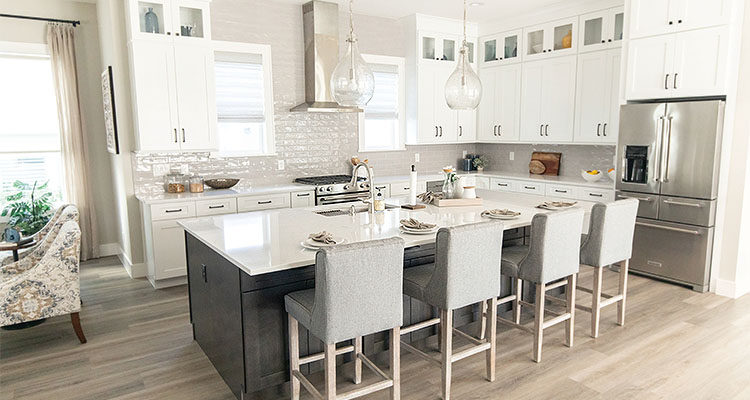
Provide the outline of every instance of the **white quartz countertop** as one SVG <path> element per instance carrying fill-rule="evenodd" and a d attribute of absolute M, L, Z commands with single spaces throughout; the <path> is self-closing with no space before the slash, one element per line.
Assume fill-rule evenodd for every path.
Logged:
<path fill-rule="evenodd" d="M 272 194 L 314 190 L 314 186 L 291 183 L 285 184 L 250 186 L 242 186 L 240 181 L 240 185 L 227 189 L 216 190 L 206 187 L 204 192 L 200 193 L 192 193 L 188 192 L 176 194 L 172 193 L 164 193 L 136 196 L 138 200 L 146 204 L 165 203 L 179 201 L 191 201 L 207 199 L 212 199 L 229 198 L 242 196 Z"/>
<path fill-rule="evenodd" d="M 504 222 L 507 229 L 529 226 L 534 214 L 548 212 L 535 207 L 541 203 L 552 199 L 543 196 L 478 190 L 478 194 L 484 199 L 484 205 L 465 207 L 438 207 L 430 205 L 423 209 L 411 211 L 399 208 L 377 213 L 373 216 L 366 212 L 353 215 L 331 216 L 317 215 L 315 211 L 337 207 L 331 206 L 297 209 L 282 209 L 207 217 L 178 222 L 187 231 L 251 276 L 280 271 L 314 264 L 315 251 L 305 249 L 299 244 L 311 234 L 326 230 L 350 243 L 399 236 L 406 240 L 406 248 L 435 242 L 435 235 L 412 235 L 399 232 L 399 220 L 412 217 L 424 222 L 434 223 L 441 227 L 457 226 L 482 221 L 481 212 L 488 209 L 510 209 L 522 213 L 518 219 Z M 577 207 L 583 208 L 588 215 L 594 203 L 579 201 Z M 392 199 L 388 204 L 397 204 L 401 199 Z M 587 230 L 588 216 L 582 229 Z"/>
<path fill-rule="evenodd" d="M 462 176 L 471 176 L 520 180 L 529 181 L 537 181 L 545 183 L 567 185 L 601 189 L 614 189 L 614 182 L 607 177 L 606 175 L 596 182 L 588 182 L 579 177 L 574 177 L 543 175 L 535 175 L 528 173 L 519 173 L 495 171 L 485 171 L 481 173 L 473 171 L 457 171 L 457 175 Z M 374 180 L 376 184 L 395 182 L 410 181 L 410 175 L 392 176 L 386 176 L 380 177 L 376 175 Z M 443 180 L 443 174 L 418 174 L 418 180 L 425 181 Z"/>

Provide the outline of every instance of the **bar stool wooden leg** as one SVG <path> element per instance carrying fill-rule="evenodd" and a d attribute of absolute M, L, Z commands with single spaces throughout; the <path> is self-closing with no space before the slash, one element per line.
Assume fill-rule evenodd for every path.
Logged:
<path fill-rule="evenodd" d="M 622 296 L 622 299 L 618 303 L 618 325 L 624 326 L 625 318 L 626 303 L 627 293 L 627 285 L 629 265 L 629 260 L 626 260 L 621 263 L 620 268 L 619 292 Z"/>
<path fill-rule="evenodd" d="M 573 274 L 567 278 L 566 297 L 566 312 L 570 314 L 570 318 L 565 322 L 566 338 L 566 344 L 568 347 L 572 347 L 574 342 L 575 312 L 576 307 L 575 306 L 576 289 L 577 279 L 577 274 Z"/>
<path fill-rule="evenodd" d="M 486 334 L 487 320 L 488 316 L 488 301 L 482 301 L 480 304 L 481 325 L 480 330 L 479 337 L 480 339 L 484 339 Z M 495 310 L 496 314 L 497 310 Z"/>
<path fill-rule="evenodd" d="M 325 369 L 325 384 L 326 388 L 325 397 L 326 400 L 332 400 L 336 399 L 336 344 L 327 344 L 325 347 L 324 357 Z"/>
<path fill-rule="evenodd" d="M 452 310 L 440 310 L 441 326 L 440 324 L 441 334 L 441 347 L 442 369 L 442 396 L 443 400 L 450 400 L 450 393 L 452 369 L 452 338 L 453 316 Z"/>
<path fill-rule="evenodd" d="M 393 381 L 393 385 L 390 389 L 390 396 L 391 400 L 400 400 L 400 327 L 395 327 L 390 332 L 390 355 L 391 377 Z"/>
<path fill-rule="evenodd" d="M 497 298 L 495 297 L 489 300 L 489 311 L 490 309 L 489 323 L 486 328 L 487 328 L 486 337 L 490 344 L 490 348 L 486 352 L 486 360 L 487 378 L 490 382 L 494 382 L 495 378 L 496 362 L 496 343 L 497 319 Z M 487 304 L 485 300 L 484 304 Z"/>
<path fill-rule="evenodd" d="M 300 396 L 300 380 L 295 376 L 294 372 L 299 370 L 300 366 L 299 359 L 299 338 L 298 321 L 288 314 L 289 341 L 290 361 L 290 391 L 292 400 L 299 400 Z"/>
<path fill-rule="evenodd" d="M 546 286 L 543 282 L 536 284 L 536 290 L 534 330 L 533 353 L 533 358 L 536 363 L 541 362 L 541 358 L 543 338 L 545 299 Z"/>
<path fill-rule="evenodd" d="M 362 361 L 359 356 L 362 352 L 362 337 L 357 337 L 354 341 L 354 349 L 355 367 L 355 371 L 354 384 L 360 384 L 362 379 Z"/>
<path fill-rule="evenodd" d="M 599 325 L 601 309 L 600 304 L 601 304 L 602 282 L 603 267 L 595 267 L 594 270 L 592 294 L 591 319 L 591 335 L 593 338 L 597 338 L 599 333 Z"/>
<path fill-rule="evenodd" d="M 513 316 L 515 324 L 520 324 L 521 310 L 521 306 L 520 302 L 522 299 L 522 289 L 523 283 L 521 279 L 515 279 L 515 295 L 516 297 L 512 304 L 513 310 Z"/>

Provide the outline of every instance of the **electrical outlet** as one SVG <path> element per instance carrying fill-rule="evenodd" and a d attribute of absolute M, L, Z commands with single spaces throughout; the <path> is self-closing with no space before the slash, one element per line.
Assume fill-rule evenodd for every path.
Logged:
<path fill-rule="evenodd" d="M 512 161 L 514 160 L 514 152 L 510 151 L 512 152 L 509 152 L 509 160 Z"/>
<path fill-rule="evenodd" d="M 285 164 L 284 160 L 278 160 L 278 170 L 284 170 L 285 168 Z"/>
<path fill-rule="evenodd" d="M 169 173 L 170 168 L 169 164 L 154 164 L 152 168 L 154 178 L 155 177 L 160 177 L 164 176 Z"/>
<path fill-rule="evenodd" d="M 419 153 L 415 153 L 414 158 L 415 162 L 419 162 L 420 161 L 420 157 Z"/>
<path fill-rule="evenodd" d="M 462 153 L 462 158 L 464 158 L 465 159 L 468 153 L 466 150 L 463 150 Z"/>
<path fill-rule="evenodd" d="M 180 172 L 185 175 L 190 174 L 189 165 L 185 164 L 180 166 Z"/>

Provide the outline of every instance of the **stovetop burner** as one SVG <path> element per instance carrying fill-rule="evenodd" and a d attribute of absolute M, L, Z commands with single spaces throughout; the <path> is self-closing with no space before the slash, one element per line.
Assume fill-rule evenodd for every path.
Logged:
<path fill-rule="evenodd" d="M 319 186 L 322 185 L 331 185 L 336 184 L 349 183 L 352 177 L 349 175 L 345 175 L 340 175 L 319 176 L 309 177 L 305 177 L 297 178 L 293 181 L 296 183 Z M 358 180 L 359 181 L 365 180 L 361 176 Z"/>

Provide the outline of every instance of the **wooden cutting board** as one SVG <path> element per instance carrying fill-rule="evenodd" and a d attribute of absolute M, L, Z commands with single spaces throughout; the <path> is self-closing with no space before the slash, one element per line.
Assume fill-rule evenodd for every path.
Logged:
<path fill-rule="evenodd" d="M 530 166 L 530 173 L 534 174 L 543 175 L 559 175 L 559 171 L 561 158 L 562 153 L 538 152 L 533 152 L 532 154 Z M 539 165 L 537 162 L 541 162 L 545 167 L 543 172 L 539 173 L 541 169 L 537 168 L 532 168 L 531 163 Z"/>

